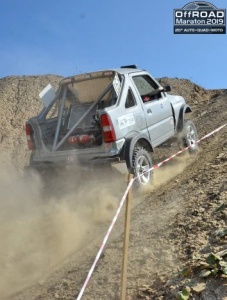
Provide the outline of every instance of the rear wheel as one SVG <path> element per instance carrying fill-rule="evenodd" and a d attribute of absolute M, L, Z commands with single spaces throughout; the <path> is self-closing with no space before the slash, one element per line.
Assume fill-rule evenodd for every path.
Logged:
<path fill-rule="evenodd" d="M 136 178 L 135 181 L 138 187 L 146 185 L 151 181 L 152 177 L 152 170 L 150 170 L 152 167 L 152 162 L 150 153 L 145 149 L 141 147 L 136 147 L 133 152 L 133 156 L 132 160 L 133 164 L 133 171 Z"/>

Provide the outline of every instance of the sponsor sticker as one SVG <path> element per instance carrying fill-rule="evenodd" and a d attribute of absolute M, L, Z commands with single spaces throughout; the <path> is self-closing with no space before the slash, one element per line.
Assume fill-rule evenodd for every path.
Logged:
<path fill-rule="evenodd" d="M 226 34 L 226 9 L 219 9 L 211 3 L 202 1 L 197 1 L 195 2 L 191 2 L 187 4 L 181 9 L 174 9 L 174 34 Z"/>
<path fill-rule="evenodd" d="M 119 128 L 122 129 L 130 126 L 135 124 L 135 120 L 133 114 L 131 114 L 133 113 L 129 114 L 119 117 L 118 120 Z"/>
<path fill-rule="evenodd" d="M 116 72 L 113 82 L 113 84 L 114 88 L 117 95 L 118 96 L 119 96 L 121 87 L 121 84 L 118 76 Z"/>

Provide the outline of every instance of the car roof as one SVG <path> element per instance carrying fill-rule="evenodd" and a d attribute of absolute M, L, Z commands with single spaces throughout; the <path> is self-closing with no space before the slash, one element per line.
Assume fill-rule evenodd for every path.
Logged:
<path fill-rule="evenodd" d="M 134 73 L 143 71 L 143 70 L 135 68 L 116 68 L 118 69 L 113 69 L 113 71 L 123 75 L 123 74 Z"/>
<path fill-rule="evenodd" d="M 60 82 L 60 86 L 62 84 L 68 83 L 75 80 L 82 80 L 88 76 L 91 75 L 91 76 L 94 75 L 96 76 L 100 74 L 101 77 L 101 74 L 106 74 L 110 72 L 111 73 L 117 73 L 121 75 L 123 75 L 131 73 L 138 73 L 143 71 L 145 71 L 140 69 L 134 68 L 117 68 L 115 69 L 110 69 L 95 71 L 84 73 L 79 74 L 63 78 Z"/>

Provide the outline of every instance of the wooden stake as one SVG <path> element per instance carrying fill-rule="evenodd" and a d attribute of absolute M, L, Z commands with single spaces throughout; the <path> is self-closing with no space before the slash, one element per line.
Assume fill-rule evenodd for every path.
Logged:
<path fill-rule="evenodd" d="M 130 227 L 130 223 L 131 203 L 131 189 L 133 188 L 130 188 L 126 199 L 125 218 L 124 231 L 124 235 L 123 254 L 122 266 L 121 281 L 121 293 L 120 298 L 121 300 L 125 300 L 126 296 L 127 279 L 127 275 L 128 255 L 129 235 Z M 128 174 L 128 183 L 129 183 L 133 176 L 132 174 Z"/>

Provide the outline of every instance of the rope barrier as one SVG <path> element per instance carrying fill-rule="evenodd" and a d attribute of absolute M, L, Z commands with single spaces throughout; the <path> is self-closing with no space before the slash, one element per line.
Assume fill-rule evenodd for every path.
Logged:
<path fill-rule="evenodd" d="M 161 162 L 155 165 L 151 168 L 142 174 L 130 180 L 128 184 L 124 194 L 122 197 L 117 210 L 113 219 L 110 225 L 104 238 L 101 246 L 90 269 L 83 285 L 76 299 L 76 300 L 80 300 L 90 279 L 92 274 L 99 259 L 107 242 L 111 232 L 117 220 L 122 208 L 129 190 L 132 186 L 133 182 L 145 173 L 149 172 L 160 167 L 162 165 L 188 149 L 192 146 L 188 146 L 174 154 Z M 226 126 L 227 126 L 227 123 L 226 123 L 201 138 L 196 142 L 197 144 L 203 140 L 218 132 Z"/>

